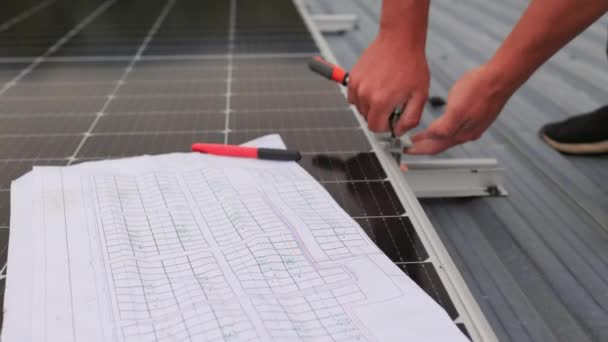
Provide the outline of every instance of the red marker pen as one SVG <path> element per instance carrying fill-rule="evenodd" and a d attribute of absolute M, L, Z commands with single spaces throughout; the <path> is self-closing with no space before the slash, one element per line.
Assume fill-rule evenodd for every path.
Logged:
<path fill-rule="evenodd" d="M 246 158 L 252 158 L 281 161 L 297 161 L 301 159 L 301 155 L 298 151 L 266 148 L 248 147 L 244 146 L 220 144 L 198 143 L 194 143 L 192 146 L 192 151 L 223 156 L 228 156 Z"/>

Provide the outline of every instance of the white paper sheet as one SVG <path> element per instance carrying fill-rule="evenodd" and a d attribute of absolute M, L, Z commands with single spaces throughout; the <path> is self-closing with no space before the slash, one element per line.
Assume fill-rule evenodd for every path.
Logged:
<path fill-rule="evenodd" d="M 445 312 L 379 250 L 321 186 L 296 163 L 251 160 L 184 153 L 87 163 L 73 167 L 41 167 L 13 184 L 13 201 L 3 341 L 357 341 L 467 341 Z M 249 144 L 254 146 L 283 147 L 277 135 L 264 137 Z"/>

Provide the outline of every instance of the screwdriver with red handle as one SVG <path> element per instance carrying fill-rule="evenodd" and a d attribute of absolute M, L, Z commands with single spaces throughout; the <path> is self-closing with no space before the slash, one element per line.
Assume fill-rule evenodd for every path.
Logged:
<path fill-rule="evenodd" d="M 349 73 L 339 66 L 332 64 L 325 60 L 320 56 L 315 56 L 309 61 L 308 65 L 311 70 L 328 79 L 336 82 L 346 86 L 348 85 Z M 395 126 L 399 119 L 402 113 L 403 109 L 402 107 L 398 107 L 394 109 L 389 118 L 389 124 L 391 135 L 395 139 L 394 130 Z"/>

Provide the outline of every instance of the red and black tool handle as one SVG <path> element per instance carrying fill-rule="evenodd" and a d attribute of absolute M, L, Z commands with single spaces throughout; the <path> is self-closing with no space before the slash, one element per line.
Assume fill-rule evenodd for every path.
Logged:
<path fill-rule="evenodd" d="M 200 143 L 194 143 L 192 146 L 192 151 L 195 152 L 225 156 L 247 158 L 252 158 L 281 161 L 297 161 L 301 159 L 301 155 L 298 151 L 278 149 L 241 146 L 224 144 Z"/>
<path fill-rule="evenodd" d="M 326 61 L 320 56 L 315 56 L 309 61 L 308 65 L 311 70 L 330 80 L 332 80 L 346 86 L 348 85 L 348 78 L 349 74 L 345 70 L 338 66 L 330 63 Z"/>

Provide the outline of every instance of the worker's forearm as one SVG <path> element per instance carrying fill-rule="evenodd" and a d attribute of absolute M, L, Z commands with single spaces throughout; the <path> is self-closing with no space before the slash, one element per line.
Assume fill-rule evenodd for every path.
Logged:
<path fill-rule="evenodd" d="M 533 0 L 520 20 L 486 67 L 494 79 L 497 86 L 502 91 L 513 93 L 544 63 L 559 50 L 601 16 L 608 11 L 608 0 Z"/>
<path fill-rule="evenodd" d="M 383 2 L 380 23 L 379 39 L 388 39 L 392 42 L 403 46 L 407 48 L 418 49 L 425 49 L 428 24 L 428 20 L 430 0 L 384 0 Z"/>

